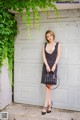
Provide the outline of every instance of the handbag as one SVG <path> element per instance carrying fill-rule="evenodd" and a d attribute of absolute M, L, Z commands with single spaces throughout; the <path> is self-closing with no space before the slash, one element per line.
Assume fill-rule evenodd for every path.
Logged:
<path fill-rule="evenodd" d="M 57 83 L 57 77 L 55 73 L 56 72 L 49 71 L 51 72 L 46 72 L 44 82 L 47 86 L 47 84 L 52 85 L 54 84 L 55 86 Z"/>

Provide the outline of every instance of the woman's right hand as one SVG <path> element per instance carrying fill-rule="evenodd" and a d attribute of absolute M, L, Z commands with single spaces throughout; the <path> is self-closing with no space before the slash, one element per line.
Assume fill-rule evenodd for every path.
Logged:
<path fill-rule="evenodd" d="M 47 72 L 50 72 L 51 71 L 49 66 L 47 64 L 46 68 Z"/>

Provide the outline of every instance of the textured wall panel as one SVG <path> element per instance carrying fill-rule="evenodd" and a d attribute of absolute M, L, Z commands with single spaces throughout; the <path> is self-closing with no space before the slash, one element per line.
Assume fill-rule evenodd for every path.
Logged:
<path fill-rule="evenodd" d="M 52 100 L 55 108 L 60 108 L 74 110 L 80 110 L 80 51 L 80 15 L 79 10 L 66 10 L 62 11 L 62 9 L 59 13 L 61 17 L 59 20 L 55 19 L 56 18 L 53 11 L 45 12 L 40 12 L 40 17 L 41 15 L 40 22 L 40 31 L 36 30 L 34 24 L 32 27 L 31 25 L 30 37 L 28 32 L 27 31 L 26 26 L 21 20 L 21 18 L 19 14 L 20 19 L 18 18 L 17 17 L 18 22 L 19 32 L 16 38 L 15 44 L 14 73 L 14 94 L 15 102 L 25 103 L 28 104 L 43 105 L 44 103 L 45 93 L 45 89 L 44 85 L 41 84 L 42 64 L 42 58 L 41 54 L 42 50 L 42 47 L 45 41 L 45 34 L 46 30 L 50 29 L 54 31 L 56 36 L 55 40 L 60 42 L 61 44 L 61 55 L 60 60 L 58 66 L 58 75 L 60 79 L 60 84 L 58 88 L 54 91 L 52 91 Z"/>

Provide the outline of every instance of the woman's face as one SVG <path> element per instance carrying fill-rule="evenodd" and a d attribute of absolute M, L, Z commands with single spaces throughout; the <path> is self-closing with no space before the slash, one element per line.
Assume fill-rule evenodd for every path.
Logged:
<path fill-rule="evenodd" d="M 53 40 L 53 35 L 50 33 L 49 32 L 46 36 L 47 40 L 50 42 L 54 41 Z"/>

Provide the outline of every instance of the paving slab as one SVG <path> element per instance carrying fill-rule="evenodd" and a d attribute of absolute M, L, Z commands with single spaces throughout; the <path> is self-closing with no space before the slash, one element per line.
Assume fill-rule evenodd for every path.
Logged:
<path fill-rule="evenodd" d="M 42 107 L 33 105 L 21 104 L 15 103 L 13 103 L 9 105 L 4 109 L 3 108 L 2 112 L 8 112 L 8 120 L 80 120 L 80 112 L 76 111 L 66 110 L 62 109 L 58 109 L 52 108 L 52 112 L 51 113 L 47 113 L 44 115 L 41 114 Z"/>

